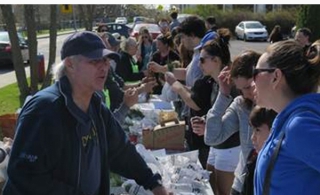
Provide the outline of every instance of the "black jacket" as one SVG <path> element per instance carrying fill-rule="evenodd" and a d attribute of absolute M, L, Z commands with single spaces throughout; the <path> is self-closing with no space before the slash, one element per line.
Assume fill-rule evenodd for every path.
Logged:
<path fill-rule="evenodd" d="M 126 52 L 122 51 L 121 50 L 120 57 L 120 62 L 118 63 L 117 64 L 115 72 L 126 82 L 129 81 L 133 82 L 142 80 L 143 77 L 144 79 L 144 73 L 142 72 L 140 72 L 142 67 L 141 66 L 141 65 L 137 63 L 139 70 L 139 72 L 137 73 L 133 73 L 132 65 L 134 62 L 134 61 L 133 57 Z"/>
<path fill-rule="evenodd" d="M 14 143 L 12 149 L 8 167 L 8 179 L 3 191 L 3 195 L 83 195 L 82 191 L 79 185 L 81 176 L 81 160 L 82 141 L 78 135 L 78 129 L 85 125 L 85 121 L 80 118 L 76 106 L 71 97 L 71 87 L 67 77 L 63 77 L 53 85 L 37 93 L 23 108 L 19 116 Z M 135 179 L 138 184 L 142 185 L 146 188 L 153 186 L 157 179 L 133 146 L 128 140 L 124 132 L 111 113 L 101 101 L 100 95 L 93 94 L 90 104 L 98 116 L 92 119 L 96 126 L 101 156 L 101 169 L 99 195 L 109 195 L 109 184 L 110 170 L 127 178 Z"/>
<path fill-rule="evenodd" d="M 247 159 L 246 165 L 245 178 L 241 195 L 254 195 L 254 173 L 256 165 L 257 158 L 257 154 L 254 148 L 249 154 L 248 158 Z"/>

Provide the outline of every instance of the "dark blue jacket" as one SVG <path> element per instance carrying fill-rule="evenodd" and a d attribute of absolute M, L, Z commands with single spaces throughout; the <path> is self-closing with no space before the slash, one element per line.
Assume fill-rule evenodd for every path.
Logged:
<path fill-rule="evenodd" d="M 63 77 L 53 85 L 37 93 L 23 108 L 19 116 L 14 143 L 8 167 L 8 179 L 3 192 L 4 195 L 74 195 L 83 194 L 79 187 L 81 172 L 81 141 L 77 133 L 77 129 L 84 123 L 76 112 L 75 104 L 71 96 L 71 87 L 67 77 Z M 127 178 L 135 179 L 138 184 L 142 185 L 146 188 L 150 188 L 158 178 L 154 176 L 140 155 L 136 152 L 135 147 L 131 145 L 122 129 L 111 113 L 101 101 L 100 97 L 96 93 L 92 95 L 91 104 L 98 113 L 99 117 L 94 119 L 98 133 L 101 156 L 101 182 L 98 195 L 109 195 L 109 176 L 110 170 Z"/>

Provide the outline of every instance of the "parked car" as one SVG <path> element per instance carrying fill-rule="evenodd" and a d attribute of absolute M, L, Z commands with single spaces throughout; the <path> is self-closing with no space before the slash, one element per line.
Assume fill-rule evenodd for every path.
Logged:
<path fill-rule="evenodd" d="M 161 35 L 161 31 L 160 28 L 157 24 L 151 23 L 137 23 L 139 24 L 135 24 L 131 33 L 131 36 L 136 38 L 137 39 L 138 39 L 140 28 L 144 27 L 147 28 L 153 39 L 157 39 L 156 38 L 160 33 Z"/>
<path fill-rule="evenodd" d="M 127 22 L 128 22 L 126 17 L 117 17 L 115 21 L 115 23 L 123 24 L 127 24 Z"/>
<path fill-rule="evenodd" d="M 126 24 L 112 23 L 101 23 L 97 24 L 98 26 L 103 25 L 107 26 L 108 32 L 112 33 L 111 34 L 115 33 L 119 33 L 120 35 L 125 37 L 128 38 L 130 36 L 131 28 L 129 28 Z"/>
<path fill-rule="evenodd" d="M 12 55 L 12 50 L 8 32 L 6 31 L 0 31 L 0 66 L 3 65 L 8 65 L 13 64 Z M 19 34 L 18 32 L 18 37 L 21 51 L 24 62 L 28 62 L 29 60 L 29 50 L 28 45 L 25 39 L 20 32 Z"/>
<path fill-rule="evenodd" d="M 132 21 L 131 23 L 128 23 L 125 25 L 132 29 L 134 25 L 134 23 Z"/>
<path fill-rule="evenodd" d="M 133 17 L 133 23 L 139 23 L 144 22 L 148 19 L 146 17 L 142 16 L 137 16 Z"/>
<path fill-rule="evenodd" d="M 265 27 L 258 21 L 241 21 L 235 28 L 235 34 L 238 40 L 239 39 L 243 39 L 244 41 L 251 40 L 258 40 L 267 41 L 269 36 L 267 31 Z"/>

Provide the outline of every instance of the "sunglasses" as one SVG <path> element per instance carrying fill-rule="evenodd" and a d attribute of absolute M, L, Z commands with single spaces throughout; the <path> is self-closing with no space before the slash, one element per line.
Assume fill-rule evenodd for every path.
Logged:
<path fill-rule="evenodd" d="M 264 72 L 272 73 L 273 72 L 277 69 L 275 68 L 265 68 L 259 69 L 253 68 L 253 73 L 252 74 L 254 82 L 256 80 L 256 76 L 261 73 Z"/>
<path fill-rule="evenodd" d="M 108 30 L 106 29 L 102 29 L 101 32 L 108 32 Z"/>
<path fill-rule="evenodd" d="M 142 36 L 143 39 L 148 39 L 148 36 Z"/>
<path fill-rule="evenodd" d="M 167 27 L 168 27 L 168 24 L 160 24 L 159 26 L 162 28 Z"/>
<path fill-rule="evenodd" d="M 213 58 L 211 57 L 202 57 L 202 55 L 199 59 L 201 64 L 204 64 L 205 63 L 205 59 L 209 58 Z"/>

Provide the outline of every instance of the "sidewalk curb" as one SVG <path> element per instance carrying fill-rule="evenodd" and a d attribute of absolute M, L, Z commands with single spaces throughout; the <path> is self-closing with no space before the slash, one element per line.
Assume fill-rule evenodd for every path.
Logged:
<path fill-rule="evenodd" d="M 75 29 L 77 30 L 68 31 L 57 33 L 57 36 L 62 35 L 71 34 L 78 31 L 82 31 L 86 29 Z M 48 38 L 50 37 L 50 34 L 47 34 L 43 35 L 37 36 L 37 39 Z"/>

